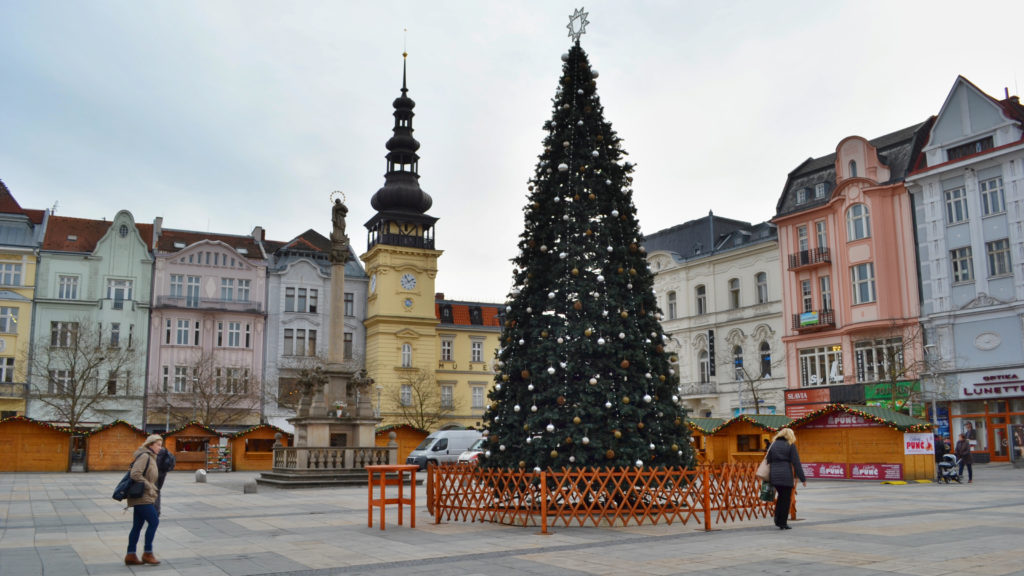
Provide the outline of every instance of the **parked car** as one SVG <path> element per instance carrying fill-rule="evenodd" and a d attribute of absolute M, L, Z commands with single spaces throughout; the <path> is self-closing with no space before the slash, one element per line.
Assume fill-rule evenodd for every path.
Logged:
<path fill-rule="evenodd" d="M 459 464 L 474 464 L 478 462 L 480 456 L 486 449 L 486 438 L 480 438 L 471 446 L 459 456 L 458 461 Z"/>
<path fill-rule="evenodd" d="M 429 463 L 440 464 L 455 463 L 461 454 L 481 438 L 481 432 L 473 430 L 443 430 L 429 434 L 408 456 L 405 464 L 415 464 L 421 469 L 425 469 Z"/>

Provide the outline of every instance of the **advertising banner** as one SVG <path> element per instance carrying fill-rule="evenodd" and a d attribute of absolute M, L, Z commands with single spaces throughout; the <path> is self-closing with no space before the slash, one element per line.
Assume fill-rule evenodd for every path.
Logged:
<path fill-rule="evenodd" d="M 902 464 L 853 464 L 851 467 L 851 479 L 860 480 L 903 480 Z"/>
<path fill-rule="evenodd" d="M 913 455 L 934 454 L 934 437 L 932 433 L 928 432 L 924 433 L 904 433 L 904 454 L 909 455 Z"/>
<path fill-rule="evenodd" d="M 868 421 L 856 414 L 844 413 L 833 413 L 818 418 L 803 426 L 808 429 L 829 429 L 852 428 L 877 427 L 883 426 L 883 424 Z"/>
<path fill-rule="evenodd" d="M 830 392 L 828 388 L 805 388 L 807 389 L 791 390 L 785 391 L 786 405 L 786 416 L 795 419 L 800 418 L 824 407 L 830 400 Z"/>
<path fill-rule="evenodd" d="M 845 463 L 802 463 L 805 476 L 809 479 L 846 479 L 847 466 Z"/>

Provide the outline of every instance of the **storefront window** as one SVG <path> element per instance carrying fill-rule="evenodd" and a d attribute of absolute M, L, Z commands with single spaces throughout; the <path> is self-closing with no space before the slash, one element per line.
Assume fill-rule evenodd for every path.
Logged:
<path fill-rule="evenodd" d="M 953 407 L 955 415 L 968 414 L 976 414 L 983 415 L 985 412 L 985 401 L 967 401 L 963 402 L 955 403 Z"/>
<path fill-rule="evenodd" d="M 1010 400 L 1011 408 L 1010 412 L 1024 412 L 1024 398 L 1020 398 L 1018 399 L 1014 399 Z"/>

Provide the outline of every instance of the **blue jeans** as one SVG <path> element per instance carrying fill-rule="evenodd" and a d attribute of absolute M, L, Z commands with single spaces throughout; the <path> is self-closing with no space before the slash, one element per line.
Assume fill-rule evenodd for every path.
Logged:
<path fill-rule="evenodd" d="M 961 458 L 959 465 L 959 469 L 958 473 L 962 478 L 965 465 L 966 465 L 968 471 L 968 475 L 969 481 L 973 482 L 973 473 L 972 462 L 966 462 Z"/>
<path fill-rule="evenodd" d="M 144 543 L 144 552 L 153 552 L 153 542 L 157 528 L 159 523 L 159 519 L 154 504 L 141 504 L 133 507 L 133 525 L 129 535 L 129 539 L 127 552 L 130 554 L 136 553 L 138 540 L 142 529 L 143 523 L 147 524 Z"/>

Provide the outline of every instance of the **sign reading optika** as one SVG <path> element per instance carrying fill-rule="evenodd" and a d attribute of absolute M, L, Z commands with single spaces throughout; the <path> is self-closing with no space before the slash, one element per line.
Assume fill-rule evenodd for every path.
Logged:
<path fill-rule="evenodd" d="M 1017 372 L 1003 373 L 978 374 L 965 376 L 959 388 L 959 398 L 966 399 L 1009 398 L 1009 397 L 1024 396 L 1024 381 Z"/>

